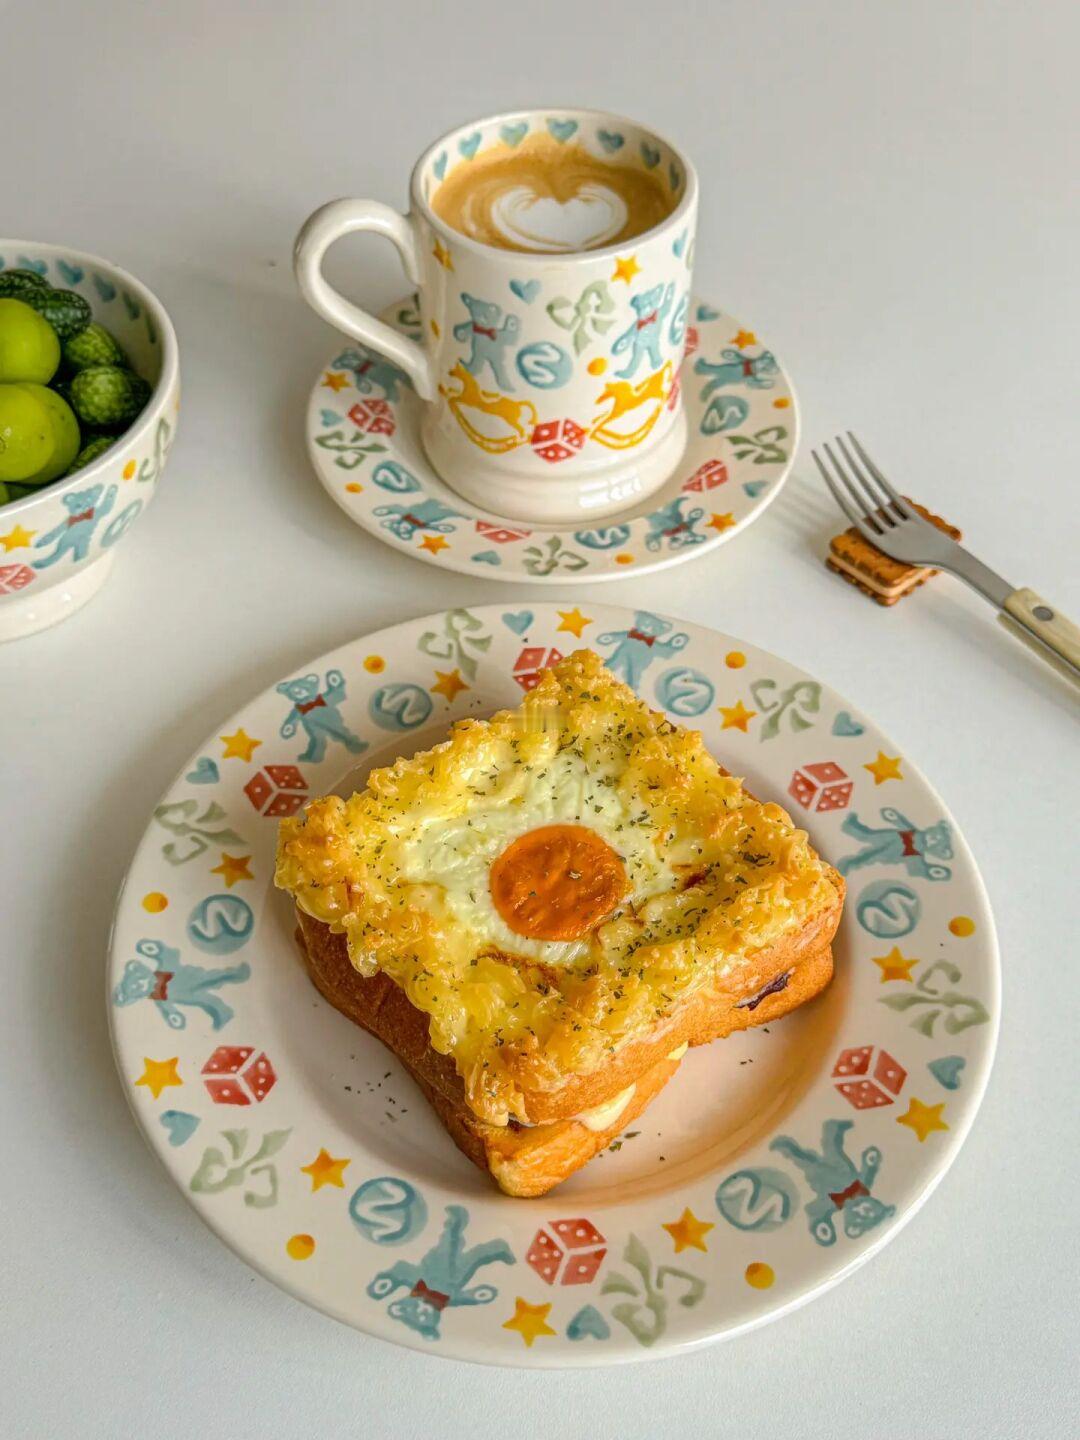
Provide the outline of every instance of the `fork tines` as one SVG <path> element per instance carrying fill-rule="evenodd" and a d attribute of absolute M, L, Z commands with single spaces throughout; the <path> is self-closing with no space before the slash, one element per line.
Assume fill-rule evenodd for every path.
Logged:
<path fill-rule="evenodd" d="M 826 467 L 817 451 L 811 452 L 817 468 L 837 503 L 850 522 L 870 543 L 905 520 L 918 519 L 917 514 L 906 499 L 895 490 L 871 459 L 853 433 L 848 431 L 851 450 L 841 435 L 835 441 L 843 460 L 839 460 L 828 442 L 822 447 L 836 477 Z"/>

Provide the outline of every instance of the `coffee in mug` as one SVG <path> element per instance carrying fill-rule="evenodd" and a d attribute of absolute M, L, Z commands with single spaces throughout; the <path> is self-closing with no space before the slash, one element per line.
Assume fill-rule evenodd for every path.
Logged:
<path fill-rule="evenodd" d="M 671 191 L 640 162 L 619 163 L 594 156 L 580 143 L 561 144 L 545 131 L 512 145 L 500 140 L 468 165 L 458 165 L 433 194 L 431 204 L 436 215 L 459 233 L 487 245 L 526 253 L 559 254 L 591 250 L 610 244 L 623 244 L 662 222 L 674 207 Z"/>

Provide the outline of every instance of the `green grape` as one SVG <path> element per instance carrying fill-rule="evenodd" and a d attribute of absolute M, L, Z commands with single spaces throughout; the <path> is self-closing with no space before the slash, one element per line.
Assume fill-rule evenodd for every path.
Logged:
<path fill-rule="evenodd" d="M 29 305 L 19 298 L 0 298 L 0 383 L 27 381 L 47 383 L 55 373 L 60 360 L 60 345 L 56 333 L 48 322 Z"/>
<path fill-rule="evenodd" d="M 92 321 L 84 330 L 64 342 L 62 349 L 63 360 L 70 370 L 77 371 L 93 365 L 125 366 L 127 362 L 123 351 L 113 336 L 102 325 Z"/>
<path fill-rule="evenodd" d="M 0 385 L 0 481 L 32 482 L 37 474 L 47 468 L 57 449 L 50 413 L 29 387 L 17 384 Z"/>
<path fill-rule="evenodd" d="M 22 298 L 44 317 L 54 329 L 61 341 L 66 341 L 86 328 L 91 321 L 92 313 L 88 302 L 81 296 L 70 290 L 43 290 L 24 294 Z"/>
<path fill-rule="evenodd" d="M 149 384 L 132 371 L 117 366 L 93 365 L 79 371 L 70 383 L 71 403 L 81 422 L 96 428 L 113 429 L 128 425 L 146 404 L 151 392 Z"/>

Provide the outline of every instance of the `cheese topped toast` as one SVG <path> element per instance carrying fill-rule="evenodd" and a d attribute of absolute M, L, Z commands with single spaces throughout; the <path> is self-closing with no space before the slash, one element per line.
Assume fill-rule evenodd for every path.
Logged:
<path fill-rule="evenodd" d="M 424 1081 L 489 1127 L 548 1125 L 610 1103 L 683 1043 L 697 1044 L 776 1015 L 816 993 L 831 976 L 830 943 L 839 920 L 844 885 L 779 805 L 758 802 L 708 754 L 700 737 L 650 710 L 589 651 L 578 651 L 547 671 L 517 709 L 456 723 L 444 744 L 371 774 L 366 789 L 348 800 L 326 796 L 280 826 L 276 880 L 297 902 L 309 954 L 320 931 L 342 944 L 359 977 L 386 976 L 426 1020 L 431 1050 L 451 1062 Z"/>

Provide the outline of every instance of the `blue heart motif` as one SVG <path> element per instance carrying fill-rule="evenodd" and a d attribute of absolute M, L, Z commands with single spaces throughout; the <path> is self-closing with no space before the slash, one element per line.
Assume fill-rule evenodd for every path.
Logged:
<path fill-rule="evenodd" d="M 116 297 L 117 292 L 115 286 L 99 274 L 95 273 L 92 277 L 94 287 L 102 301 L 107 303 L 113 301 Z"/>
<path fill-rule="evenodd" d="M 541 281 L 534 279 L 525 281 L 516 279 L 509 282 L 509 287 L 514 294 L 526 303 L 532 303 L 541 289 Z"/>
<path fill-rule="evenodd" d="M 758 480 L 744 483 L 743 488 L 744 492 L 751 498 L 757 498 L 767 487 L 769 483 L 767 480 Z"/>
<path fill-rule="evenodd" d="M 855 721 L 847 711 L 840 711 L 835 717 L 831 731 L 834 736 L 841 737 L 856 737 L 863 734 L 865 727 L 861 724 Z"/>
<path fill-rule="evenodd" d="M 445 175 L 448 159 L 447 152 L 443 151 L 437 158 L 433 165 L 433 172 L 437 180 L 442 181 Z"/>
<path fill-rule="evenodd" d="M 480 145 L 482 138 L 481 132 L 475 131 L 470 135 L 461 139 L 458 143 L 458 148 L 460 152 L 465 158 L 470 159 L 474 157 Z"/>
<path fill-rule="evenodd" d="M 621 133 L 601 129 L 597 133 L 597 138 L 604 149 L 609 153 L 613 153 L 624 146 L 625 140 Z"/>
<path fill-rule="evenodd" d="M 642 141 L 640 148 L 642 157 L 647 168 L 652 169 L 659 163 L 661 157 L 659 150 Z"/>
<path fill-rule="evenodd" d="M 500 137 L 508 146 L 515 147 L 522 141 L 528 131 L 528 123 L 523 121 L 504 125 L 500 128 Z"/>
<path fill-rule="evenodd" d="M 560 143 L 564 143 L 570 139 L 578 129 L 578 121 L 568 120 L 549 119 L 546 124 L 551 135 Z"/>
<path fill-rule="evenodd" d="M 501 557 L 494 551 L 490 551 L 481 552 L 474 554 L 471 558 L 473 562 L 497 567 L 501 565 Z"/>
<path fill-rule="evenodd" d="M 17 264 L 18 268 L 30 270 L 43 277 L 47 274 L 47 262 L 39 259 L 34 259 L 24 256 L 17 257 Z"/>
<path fill-rule="evenodd" d="M 567 1337 L 574 1342 L 588 1337 L 600 1340 L 609 1338 L 611 1332 L 608 1323 L 594 1306 L 586 1305 L 569 1321 L 566 1331 Z"/>
<path fill-rule="evenodd" d="M 79 284 L 84 277 L 84 271 L 81 267 L 69 264 L 62 259 L 57 262 L 57 267 L 67 284 L 73 286 Z"/>
<path fill-rule="evenodd" d="M 159 1120 L 168 1133 L 168 1140 L 170 1145 L 176 1147 L 182 1146 L 193 1134 L 200 1124 L 200 1118 L 190 1113 L 171 1109 L 161 1113 Z"/>
<path fill-rule="evenodd" d="M 519 637 L 523 637 L 533 624 L 534 616 L 531 611 L 525 610 L 518 612 L 512 612 L 504 613 L 501 617 L 505 625 Z"/>
<path fill-rule="evenodd" d="M 680 172 L 674 164 L 670 164 L 668 174 L 670 187 L 673 192 L 677 190 L 680 186 L 682 177 Z"/>
<path fill-rule="evenodd" d="M 704 304 L 699 304 L 696 311 L 696 320 L 699 322 L 706 322 L 719 318 L 719 312 Z"/>
<path fill-rule="evenodd" d="M 320 417 L 321 423 L 324 427 L 328 427 L 342 423 L 343 417 L 335 411 L 323 408 L 320 412 Z"/>
<path fill-rule="evenodd" d="M 219 771 L 216 762 L 209 757 L 203 756 L 198 759 L 194 768 L 184 777 L 192 784 L 209 784 L 216 783 L 219 779 Z"/>
<path fill-rule="evenodd" d="M 685 252 L 689 232 L 685 231 L 673 242 L 672 249 L 674 254 L 677 258 L 681 258 Z"/>
<path fill-rule="evenodd" d="M 928 1069 L 944 1088 L 955 1092 L 960 1086 L 960 1074 L 966 1063 L 964 1057 L 954 1055 L 940 1058 L 928 1063 Z"/>

